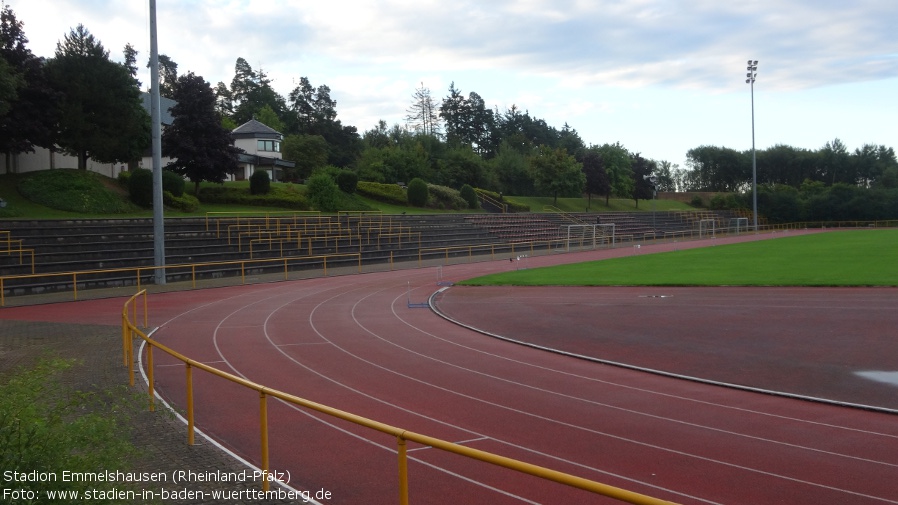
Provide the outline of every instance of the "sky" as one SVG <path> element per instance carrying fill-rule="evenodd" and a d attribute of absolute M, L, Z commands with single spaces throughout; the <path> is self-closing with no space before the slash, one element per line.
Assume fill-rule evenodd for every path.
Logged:
<path fill-rule="evenodd" d="M 364 133 L 382 120 L 402 126 L 416 88 L 425 86 L 438 101 L 447 96 L 450 82 L 465 95 L 476 91 L 489 107 L 503 111 L 514 105 L 560 130 L 566 122 L 588 144 L 620 143 L 633 153 L 686 168 L 686 151 L 706 144 L 750 151 L 753 123 L 757 150 L 780 144 L 816 150 L 838 137 L 851 151 L 867 143 L 898 148 L 898 9 L 895 0 L 744 0 L 736 3 L 713 0 L 454 0 L 156 0 L 159 51 L 178 63 L 179 75 L 191 71 L 213 84 L 231 81 L 238 56 L 268 75 L 275 90 L 285 96 L 306 76 L 313 86 L 327 85 L 337 103 L 338 119 Z M 125 43 L 135 46 L 142 67 L 150 55 L 149 0 L 4 0 L 23 23 L 29 47 L 36 56 L 52 57 L 59 41 L 81 23 L 105 46 L 113 60 L 122 61 Z M 755 85 L 746 84 L 747 60 L 759 61 Z M 146 88 L 148 70 L 138 77 Z"/>

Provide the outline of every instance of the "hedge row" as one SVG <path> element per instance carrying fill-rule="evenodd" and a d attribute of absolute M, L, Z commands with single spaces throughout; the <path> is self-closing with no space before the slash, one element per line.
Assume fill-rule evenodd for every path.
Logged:
<path fill-rule="evenodd" d="M 408 205 L 408 201 L 405 189 L 396 184 L 388 184 L 364 181 L 359 181 L 357 185 L 356 192 L 361 195 L 375 200 L 398 205 Z"/>
<path fill-rule="evenodd" d="M 310 206 L 305 196 L 299 193 L 287 194 L 283 192 L 274 192 L 263 195 L 251 195 L 247 188 L 233 188 L 224 186 L 202 187 L 198 195 L 199 200 L 204 203 L 250 205 L 260 206 L 281 207 L 299 210 L 309 210 Z"/>

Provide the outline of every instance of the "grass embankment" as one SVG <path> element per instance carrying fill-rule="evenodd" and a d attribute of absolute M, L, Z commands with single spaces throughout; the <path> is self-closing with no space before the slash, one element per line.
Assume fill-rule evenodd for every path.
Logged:
<path fill-rule="evenodd" d="M 898 248 L 898 229 L 844 231 L 798 236 L 705 248 L 619 258 L 607 260 L 516 271 L 480 277 L 459 283 L 466 285 L 518 285 L 605 286 L 628 285 L 663 286 L 715 286 L 728 285 L 751 286 L 898 286 Z"/>
<path fill-rule="evenodd" d="M 38 172 L 0 175 L 0 197 L 7 202 L 7 207 L 0 209 L 0 218 L 29 219 L 130 218 L 149 218 L 153 216 L 152 210 L 139 208 L 128 201 L 127 192 L 116 180 L 92 172 L 73 170 L 49 170 Z M 202 202 L 195 212 L 183 212 L 171 209 L 165 211 L 166 217 L 202 217 L 208 212 L 275 212 L 307 209 L 308 205 L 305 201 L 305 186 L 286 183 L 271 183 L 272 197 L 288 202 L 291 196 L 297 196 L 296 206 L 261 205 L 242 203 L 249 198 L 236 198 L 227 203 Z M 478 211 L 466 210 L 444 210 L 398 205 L 355 194 L 343 196 L 345 210 L 374 210 L 389 214 L 469 213 Z M 529 206 L 532 212 L 541 212 L 548 206 L 554 206 L 565 212 L 583 212 L 589 204 L 586 198 L 559 198 L 555 206 L 552 197 L 507 197 L 512 200 Z M 613 199 L 606 208 L 604 199 L 592 198 L 590 212 L 636 210 L 633 200 Z M 248 197 L 249 187 L 248 180 L 218 184 L 202 183 L 201 188 L 212 187 L 247 193 Z M 657 211 L 692 209 L 683 203 L 660 200 L 654 203 Z M 648 211 L 652 209 L 652 201 L 640 201 L 639 210 Z M 193 194 L 193 185 L 188 183 L 185 189 L 188 194 Z M 39 184 L 28 184 L 29 179 L 39 180 Z"/>

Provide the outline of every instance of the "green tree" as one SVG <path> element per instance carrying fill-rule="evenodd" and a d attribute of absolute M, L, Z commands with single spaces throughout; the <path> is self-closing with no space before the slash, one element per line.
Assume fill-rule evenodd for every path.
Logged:
<path fill-rule="evenodd" d="M 173 97 L 174 92 L 178 78 L 178 64 L 165 54 L 160 54 L 158 57 L 159 81 L 159 89 L 160 95 L 169 98 Z M 147 61 L 147 68 L 151 67 L 151 61 Z"/>
<path fill-rule="evenodd" d="M 186 177 L 194 183 L 196 195 L 201 181 L 223 182 L 229 173 L 237 171 L 237 156 L 242 150 L 233 146 L 229 131 L 222 128 L 219 116 L 215 109 L 215 95 L 210 85 L 201 77 L 191 72 L 179 78 L 175 86 L 173 99 L 178 103 L 171 109 L 173 122 L 164 132 L 162 138 L 163 154 L 173 159 L 167 168 Z"/>
<path fill-rule="evenodd" d="M 40 58 L 36 57 L 27 47 L 28 40 L 24 32 L 23 23 L 18 20 L 9 5 L 4 5 L 0 14 L 0 59 L 4 62 L 5 68 L 0 74 L 5 87 L 4 97 L 0 99 L 4 111 L 0 118 L 0 152 L 6 153 L 6 168 L 9 173 L 11 166 L 11 154 L 15 154 L 34 151 L 34 146 L 53 147 L 53 136 L 58 116 L 56 107 L 57 97 L 47 82 L 45 68 Z"/>
<path fill-rule="evenodd" d="M 284 123 L 281 121 L 276 112 L 272 109 L 270 105 L 266 104 L 256 113 L 255 117 L 258 121 L 281 133 L 285 131 Z"/>
<path fill-rule="evenodd" d="M 582 165 L 562 148 L 553 149 L 547 146 L 542 146 L 535 155 L 530 158 L 530 166 L 537 191 L 544 194 L 551 194 L 556 205 L 558 196 L 581 196 L 587 179 L 582 171 Z"/>
<path fill-rule="evenodd" d="M 633 183 L 632 197 L 635 202 L 635 206 L 638 210 L 638 205 L 639 199 L 652 199 L 654 191 L 654 186 L 648 178 L 649 176 L 653 175 L 654 169 L 654 163 L 641 157 L 639 153 L 632 154 L 632 162 L 631 167 L 632 171 Z"/>
<path fill-rule="evenodd" d="M 267 104 L 281 119 L 286 116 L 286 103 L 283 97 L 276 92 L 271 86 L 271 81 L 262 70 L 255 71 L 244 58 L 240 57 L 235 64 L 235 75 L 231 83 L 229 100 L 233 111 L 231 118 L 239 125 L 248 121 Z"/>
<path fill-rule="evenodd" d="M 474 186 L 479 186 L 483 177 L 484 167 L 484 161 L 474 152 L 470 146 L 460 146 L 448 150 L 443 161 L 440 173 L 440 180 L 443 185 L 455 188 L 467 184 Z"/>
<path fill-rule="evenodd" d="M 499 191 L 511 195 L 518 195 L 522 196 L 533 195 L 535 191 L 533 176 L 529 169 L 527 157 L 507 143 L 503 142 L 499 148 L 496 156 L 489 160 L 488 165 L 499 185 Z"/>
<path fill-rule="evenodd" d="M 78 169 L 87 169 L 87 159 L 93 159 L 106 163 L 129 161 L 140 157 L 150 144 L 150 118 L 141 103 L 138 89 L 126 66 L 110 61 L 108 52 L 83 25 L 78 25 L 58 44 L 54 58 L 47 62 L 46 68 L 51 86 L 59 95 L 58 107 L 60 112 L 56 142 L 65 152 L 78 158 Z"/>
<path fill-rule="evenodd" d="M 587 207 L 591 208 L 591 198 L 593 194 L 600 195 L 606 195 L 610 193 L 611 187 L 609 177 L 604 165 L 602 157 L 595 146 L 593 146 L 583 152 L 580 160 L 585 177 L 585 190 L 588 196 L 588 202 Z"/>
<path fill-rule="evenodd" d="M 329 146 L 323 137 L 319 135 L 288 135 L 284 140 L 282 146 L 282 154 L 285 160 L 295 161 L 295 167 L 288 176 L 294 180 L 309 178 L 315 170 L 327 165 L 329 153 Z"/>
<path fill-rule="evenodd" d="M 632 160 L 627 149 L 623 147 L 620 143 L 610 144 L 606 143 L 596 149 L 602 158 L 605 169 L 609 179 L 609 191 L 606 195 L 606 206 L 609 205 L 610 195 L 613 194 L 620 197 L 629 197 L 632 193 L 633 178 L 632 177 Z"/>

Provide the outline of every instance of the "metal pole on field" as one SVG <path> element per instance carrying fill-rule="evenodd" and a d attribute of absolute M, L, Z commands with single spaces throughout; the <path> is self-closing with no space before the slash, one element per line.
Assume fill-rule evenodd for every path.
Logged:
<path fill-rule="evenodd" d="M 753 179 L 752 183 L 753 203 L 753 225 L 756 233 L 758 230 L 757 191 L 757 177 L 756 162 L 755 139 L 754 116 L 753 83 L 756 81 L 758 60 L 748 60 L 747 65 L 746 83 L 749 83 L 751 87 L 751 107 L 752 129 L 752 171 Z"/>
<path fill-rule="evenodd" d="M 164 266 L 165 266 L 164 223 L 161 154 L 161 115 L 158 52 L 156 21 L 156 0 L 149 0 L 150 16 L 151 59 L 150 63 L 151 71 L 151 102 L 153 197 L 153 212 L 155 283 L 160 286 L 166 283 Z"/>

